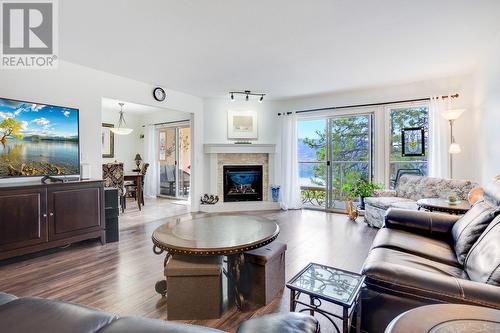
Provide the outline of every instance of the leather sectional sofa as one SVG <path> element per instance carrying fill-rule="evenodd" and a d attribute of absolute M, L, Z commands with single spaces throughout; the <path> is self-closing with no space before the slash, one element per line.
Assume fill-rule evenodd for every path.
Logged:
<path fill-rule="evenodd" d="M 385 227 L 377 233 L 362 271 L 366 276 L 366 285 L 361 292 L 361 310 L 362 322 L 361 329 L 372 333 L 383 332 L 392 319 L 406 311 L 423 305 L 445 303 L 458 303 L 500 309 L 500 180 L 496 180 L 485 188 L 485 197 L 474 205 L 463 217 L 451 215 L 390 208 L 385 217 Z"/>
<path fill-rule="evenodd" d="M 135 317 L 127 317 L 119 318 L 118 316 L 95 309 L 75 304 L 64 302 L 32 297 L 18 298 L 12 295 L 0 292 L 0 332 L 11 333 L 96 333 L 222 333 L 222 331 L 200 326 Z M 243 323 L 238 330 L 238 333 L 260 333 L 264 327 L 266 332 L 273 333 L 316 333 L 318 329 L 318 323 L 316 319 L 310 316 L 297 313 L 281 313 L 261 317 L 249 320 Z"/>

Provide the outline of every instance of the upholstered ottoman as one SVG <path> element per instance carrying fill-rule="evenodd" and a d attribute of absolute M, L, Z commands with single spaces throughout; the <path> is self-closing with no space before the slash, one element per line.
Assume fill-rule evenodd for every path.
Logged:
<path fill-rule="evenodd" d="M 244 252 L 244 264 L 241 270 L 240 282 L 238 286 L 246 301 L 259 305 L 266 305 L 285 287 L 285 252 L 287 247 L 285 243 L 275 241 L 265 246 L 254 250 Z"/>
<path fill-rule="evenodd" d="M 225 309 L 225 304 L 224 299 L 227 294 L 223 285 L 223 264 L 221 256 L 199 257 L 175 255 L 169 261 L 165 268 L 165 274 L 167 282 L 167 318 L 170 320 L 182 320 L 209 319 L 220 318 Z"/>

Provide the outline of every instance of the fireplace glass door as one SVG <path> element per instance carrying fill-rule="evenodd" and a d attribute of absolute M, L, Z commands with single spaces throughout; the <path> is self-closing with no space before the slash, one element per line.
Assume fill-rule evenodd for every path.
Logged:
<path fill-rule="evenodd" d="M 262 165 L 237 165 L 231 166 L 226 164 L 223 168 L 223 186 L 224 196 L 223 198 L 224 202 L 249 201 L 263 201 L 263 192 Z"/>

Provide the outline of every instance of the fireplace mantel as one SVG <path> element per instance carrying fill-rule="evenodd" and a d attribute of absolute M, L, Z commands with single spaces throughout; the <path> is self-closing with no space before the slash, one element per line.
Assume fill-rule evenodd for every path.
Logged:
<path fill-rule="evenodd" d="M 276 154 L 276 144 L 244 144 L 224 143 L 226 144 L 220 143 L 222 144 L 204 144 L 204 152 L 208 154 L 231 153 L 240 153 L 238 154 L 247 153 L 259 153 Z"/>

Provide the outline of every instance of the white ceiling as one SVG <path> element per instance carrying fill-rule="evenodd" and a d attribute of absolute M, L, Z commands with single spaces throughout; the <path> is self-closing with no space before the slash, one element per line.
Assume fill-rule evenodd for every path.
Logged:
<path fill-rule="evenodd" d="M 407 82 L 462 73 L 472 71 L 500 32 L 500 0 L 381 0 L 377 1 L 345 0 L 258 0 L 251 1 L 231 0 L 99 0 L 59 0 L 60 16 L 60 45 L 61 57 L 66 60 L 127 77 L 204 97 L 226 96 L 228 91 L 248 89 L 268 93 L 270 98 L 281 98 Z"/>
<path fill-rule="evenodd" d="M 125 114 L 136 114 L 141 115 L 164 111 L 163 112 L 169 111 L 168 109 L 160 108 L 144 105 L 132 103 L 124 101 L 107 98 L 102 98 L 102 102 L 101 104 L 103 109 L 110 110 L 116 110 L 116 115 L 120 111 L 120 107 L 118 103 L 122 102 L 124 103 L 123 110 Z"/>

